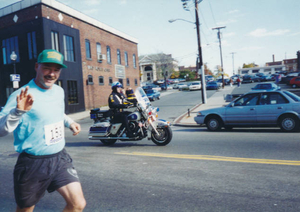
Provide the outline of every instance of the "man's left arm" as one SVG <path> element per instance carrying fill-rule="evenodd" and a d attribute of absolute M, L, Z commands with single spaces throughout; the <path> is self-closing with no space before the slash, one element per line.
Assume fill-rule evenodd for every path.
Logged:
<path fill-rule="evenodd" d="M 65 127 L 69 128 L 72 132 L 73 130 L 73 134 L 74 136 L 78 134 L 79 134 L 80 130 L 81 132 L 81 128 L 80 124 L 77 123 L 65 114 L 64 115 L 64 123 Z"/>

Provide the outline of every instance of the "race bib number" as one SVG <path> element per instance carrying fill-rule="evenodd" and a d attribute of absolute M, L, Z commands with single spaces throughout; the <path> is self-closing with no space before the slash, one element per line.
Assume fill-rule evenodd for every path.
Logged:
<path fill-rule="evenodd" d="M 56 144 L 62 141 L 64 137 L 64 122 L 62 121 L 60 122 L 44 126 L 45 136 L 45 140 L 47 146 L 51 145 Z"/>

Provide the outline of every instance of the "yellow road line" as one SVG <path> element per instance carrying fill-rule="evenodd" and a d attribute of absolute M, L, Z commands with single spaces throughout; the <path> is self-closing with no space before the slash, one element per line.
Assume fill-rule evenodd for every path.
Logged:
<path fill-rule="evenodd" d="M 287 165 L 300 166 L 300 161 L 284 160 L 264 159 L 247 158 L 229 157 L 220 156 L 202 155 L 196 155 L 176 154 L 170 154 L 156 153 L 138 152 L 134 152 L 128 153 L 130 152 L 118 152 L 114 154 L 118 154 L 127 155 L 138 156 L 159 157 L 167 158 L 188 159 L 201 160 L 222 161 L 230 162 L 249 163 L 266 164 Z"/>

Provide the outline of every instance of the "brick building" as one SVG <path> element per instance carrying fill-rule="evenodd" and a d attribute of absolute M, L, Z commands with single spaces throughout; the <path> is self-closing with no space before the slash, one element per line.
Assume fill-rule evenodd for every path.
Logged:
<path fill-rule="evenodd" d="M 0 39 L 1 43 L 0 64 L 0 106 L 5 104 L 7 98 L 13 90 L 9 75 L 14 73 L 14 65 L 17 73 L 21 76 L 20 86 L 24 85 L 35 76 L 34 65 L 38 55 L 43 49 L 55 49 L 65 55 L 65 64 L 69 67 L 63 70 L 57 83 L 64 88 L 65 92 L 66 113 L 71 113 L 102 106 L 107 104 L 108 95 L 111 91 L 111 83 L 115 81 L 120 81 L 126 87 L 130 87 L 135 88 L 140 84 L 139 79 L 137 40 L 121 32 L 83 14 L 61 3 L 54 0 L 24 0 L 0 9 Z M 9 58 L 13 50 L 17 56 L 17 61 L 13 61 Z"/>

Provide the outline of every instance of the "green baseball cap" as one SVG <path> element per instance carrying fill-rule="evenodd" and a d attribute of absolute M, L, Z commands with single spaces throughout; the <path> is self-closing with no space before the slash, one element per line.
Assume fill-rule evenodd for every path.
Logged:
<path fill-rule="evenodd" d="M 62 68 L 67 68 L 67 66 L 63 64 L 64 58 L 64 56 L 59 52 L 55 50 L 51 49 L 45 49 L 39 54 L 37 63 L 54 63 L 62 66 Z"/>

